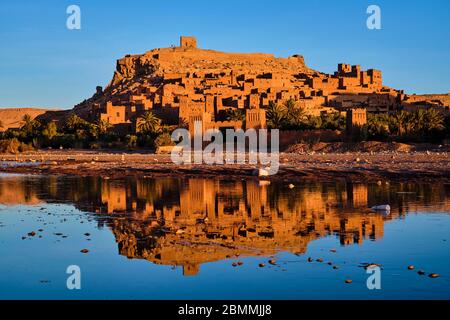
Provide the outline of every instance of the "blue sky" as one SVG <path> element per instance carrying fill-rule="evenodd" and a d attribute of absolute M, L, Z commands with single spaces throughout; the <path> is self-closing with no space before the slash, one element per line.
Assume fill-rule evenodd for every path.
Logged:
<path fill-rule="evenodd" d="M 320 71 L 332 73 L 339 62 L 361 64 L 364 69 L 377 68 L 383 71 L 385 84 L 412 93 L 450 93 L 450 0 L 372 0 L 314 0 L 182 0 L 161 1 L 53 0 L 2 0 L 0 4 L 0 107 L 43 107 L 70 108 L 93 94 L 97 85 L 106 86 L 112 77 L 117 59 L 129 53 L 141 53 L 156 47 L 165 47 L 178 43 L 179 35 L 193 35 L 198 37 L 199 47 L 234 52 L 268 52 L 282 57 L 298 53 L 304 55 L 308 65 Z M 382 12 L 382 30 L 369 30 L 366 26 L 366 8 L 372 4 L 380 5 Z M 82 30 L 67 30 L 66 25 L 66 8 L 73 3 L 81 7 Z"/>

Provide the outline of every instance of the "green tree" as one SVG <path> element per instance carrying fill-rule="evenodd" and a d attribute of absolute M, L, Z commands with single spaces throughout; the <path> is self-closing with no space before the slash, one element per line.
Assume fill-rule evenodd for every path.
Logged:
<path fill-rule="evenodd" d="M 226 119 L 229 121 L 244 121 L 245 119 L 245 111 L 241 109 L 228 109 L 226 113 Z"/>
<path fill-rule="evenodd" d="M 289 127 L 297 129 L 303 126 L 305 122 L 306 118 L 306 114 L 305 113 L 302 109 L 298 107 L 296 102 L 294 99 L 290 99 L 284 104 L 284 108 L 286 113 L 286 120 Z"/>
<path fill-rule="evenodd" d="M 97 124 L 93 123 L 88 123 L 86 131 L 87 131 L 87 133 L 92 140 L 98 140 L 99 138 L 100 133 L 99 132 L 99 128 Z"/>
<path fill-rule="evenodd" d="M 346 117 L 344 116 L 339 112 L 333 112 L 335 113 L 330 113 L 322 114 L 320 117 L 322 121 L 321 128 L 321 129 L 330 130 L 341 130 L 341 131 L 345 130 L 346 126 Z"/>
<path fill-rule="evenodd" d="M 41 131 L 41 123 L 38 121 L 33 119 L 29 114 L 25 114 L 22 119 L 21 123 L 19 140 L 20 140 L 27 143 L 32 142 L 35 138 L 39 136 Z"/>
<path fill-rule="evenodd" d="M 107 133 L 112 126 L 109 121 L 105 120 L 100 120 L 96 123 L 97 129 L 98 127 L 98 132 L 100 135 L 104 135 L 107 134 Z"/>
<path fill-rule="evenodd" d="M 50 140 L 51 140 L 58 134 L 57 129 L 56 123 L 52 121 L 48 123 L 47 124 L 42 131 L 42 136 L 47 139 Z"/>
<path fill-rule="evenodd" d="M 385 140 L 389 137 L 390 133 L 389 122 L 389 116 L 388 116 L 384 114 L 377 114 L 375 115 L 369 115 L 368 120 L 366 127 L 367 134 L 369 139 L 380 140 L 384 141 Z"/>
<path fill-rule="evenodd" d="M 137 123 L 137 127 L 140 133 L 147 134 L 153 135 L 159 132 L 160 132 L 161 126 L 161 121 L 154 113 L 150 112 L 146 112 L 146 113 L 139 117 Z"/>
<path fill-rule="evenodd" d="M 267 121 L 269 128 L 276 129 L 282 129 L 286 123 L 286 111 L 285 107 L 275 103 L 271 102 L 268 108 L 266 113 Z"/>
<path fill-rule="evenodd" d="M 412 125 L 413 129 L 416 134 L 420 134 L 423 133 L 425 127 L 426 115 L 426 111 L 422 109 L 421 109 L 414 111 L 412 118 L 411 117 Z"/>
<path fill-rule="evenodd" d="M 324 121 L 322 117 L 312 116 L 308 116 L 307 119 L 306 127 L 309 129 L 318 130 L 318 129 L 322 129 L 324 126 Z"/>
<path fill-rule="evenodd" d="M 445 119 L 441 112 L 440 112 L 435 109 L 429 108 L 431 109 L 426 110 L 424 116 L 424 129 L 426 132 L 435 131 L 440 131 L 445 129 L 444 123 Z"/>
<path fill-rule="evenodd" d="M 169 146 L 174 146 L 175 144 L 172 140 L 171 135 L 168 133 L 162 133 L 155 139 L 154 143 L 156 147 Z"/>
<path fill-rule="evenodd" d="M 87 129 L 87 121 L 84 120 L 75 114 L 73 114 L 66 120 L 64 130 L 65 133 L 75 134 L 77 130 L 83 129 Z"/>
<path fill-rule="evenodd" d="M 21 129 L 25 134 L 30 135 L 32 134 L 33 129 L 34 125 L 32 117 L 28 114 L 25 114 L 22 118 L 21 125 Z"/>
<path fill-rule="evenodd" d="M 138 138 L 136 135 L 127 135 L 125 138 L 125 142 L 128 148 L 131 149 L 136 147 L 137 146 Z"/>
<path fill-rule="evenodd" d="M 393 128 L 397 135 L 402 136 L 410 131 L 410 127 L 411 118 L 409 113 L 405 111 L 398 111 L 391 117 Z"/>

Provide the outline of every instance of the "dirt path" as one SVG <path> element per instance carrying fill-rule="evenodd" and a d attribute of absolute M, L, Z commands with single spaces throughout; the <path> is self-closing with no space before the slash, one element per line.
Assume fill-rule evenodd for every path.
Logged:
<path fill-rule="evenodd" d="M 169 155 L 95 152 L 78 151 L 52 151 L 50 152 L 35 152 L 18 156 L 12 155 L 0 155 L 2 162 L 0 171 L 6 173 L 49 174 L 62 174 L 88 176 L 94 176 L 98 175 L 111 178 L 129 176 L 139 176 L 156 177 L 160 176 L 209 177 L 246 178 L 252 177 L 255 166 L 251 165 L 174 165 Z M 450 182 L 450 154 L 445 152 L 439 153 L 416 152 L 412 153 L 391 153 L 374 154 L 360 153 L 334 154 L 289 154 L 281 153 L 280 158 L 280 169 L 277 175 L 270 177 L 271 180 L 281 180 L 290 181 L 307 179 L 311 180 L 330 181 L 338 179 L 350 180 L 355 182 L 362 181 L 377 181 L 384 180 L 429 182 L 433 181 Z"/>

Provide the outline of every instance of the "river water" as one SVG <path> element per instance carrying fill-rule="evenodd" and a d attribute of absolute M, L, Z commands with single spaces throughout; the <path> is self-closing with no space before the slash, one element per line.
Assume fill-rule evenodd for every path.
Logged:
<path fill-rule="evenodd" d="M 113 179 L 45 176 L 1 175 L 0 183 L 0 299 L 450 299 L 450 185 L 396 183 L 356 184 L 341 182 L 288 184 L 251 180 L 161 179 L 133 178 Z M 369 290 L 367 282 L 371 274 L 363 267 L 367 264 L 377 264 L 380 268 L 376 280 L 378 289 Z M 67 281 L 72 275 L 66 272 L 69 266 L 76 266 L 80 272 L 76 279 L 81 286 L 81 290 L 68 290 Z M 392 212 L 373 212 L 368 208 L 389 203 Z M 429 278 L 432 273 L 439 274 L 439 278 Z"/>

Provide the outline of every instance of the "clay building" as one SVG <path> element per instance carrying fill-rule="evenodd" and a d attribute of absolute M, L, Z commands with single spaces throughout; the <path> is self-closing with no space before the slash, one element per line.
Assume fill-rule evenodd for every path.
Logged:
<path fill-rule="evenodd" d="M 349 109 L 346 113 L 346 122 L 347 135 L 351 136 L 359 133 L 359 132 L 362 128 L 367 122 L 367 110 L 363 108 L 357 108 L 353 109 Z"/>
<path fill-rule="evenodd" d="M 180 47 L 183 48 L 197 48 L 197 39 L 194 37 L 181 36 L 180 39 Z"/>
<path fill-rule="evenodd" d="M 401 92 L 382 85 L 382 72 L 374 69 L 363 71 L 359 65 L 339 64 L 334 74 L 324 74 L 308 68 L 302 56 L 297 54 L 287 58 L 277 58 L 272 55 L 257 53 L 253 54 L 227 53 L 197 48 L 197 38 L 181 36 L 179 47 L 154 49 L 141 55 L 128 55 L 118 61 L 115 74 L 111 82 L 104 91 L 98 89 L 94 97 L 77 106 L 75 110 L 90 110 L 90 118 L 108 120 L 117 129 L 131 132 L 135 131 L 137 118 L 145 112 L 152 111 L 168 125 L 186 126 L 191 129 L 195 120 L 202 121 L 204 130 L 211 128 L 266 128 L 266 108 L 272 103 L 282 104 L 291 99 L 295 100 L 298 108 L 302 108 L 307 114 L 316 116 L 320 114 L 364 107 L 368 112 L 392 112 L 401 106 L 399 99 Z M 228 118 L 229 110 L 240 110 L 244 116 L 242 120 Z"/>

